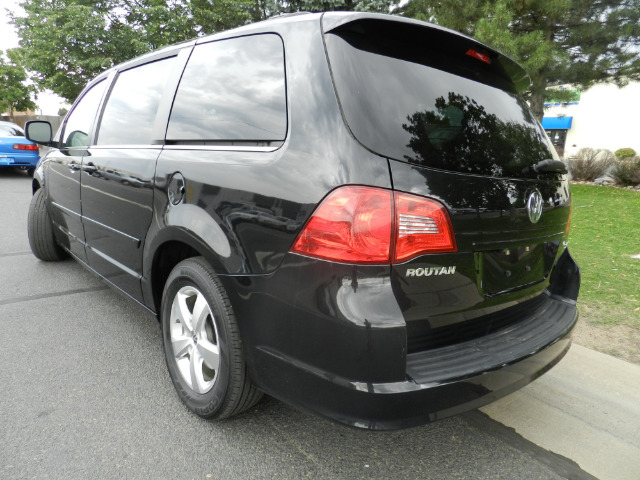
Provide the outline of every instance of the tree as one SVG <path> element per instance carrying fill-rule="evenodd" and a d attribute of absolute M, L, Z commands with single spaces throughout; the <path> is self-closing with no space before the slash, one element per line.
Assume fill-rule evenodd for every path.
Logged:
<path fill-rule="evenodd" d="M 12 120 L 15 111 L 24 111 L 37 108 L 37 106 L 31 98 L 31 94 L 35 92 L 34 88 L 26 84 L 27 79 L 27 75 L 23 67 L 19 66 L 11 59 L 12 55 L 11 51 L 7 52 L 10 58 L 6 61 L 2 51 L 0 49 L 0 111 L 7 111 Z"/>
<path fill-rule="evenodd" d="M 22 5 L 27 16 L 11 18 L 21 38 L 20 60 L 30 72 L 34 72 L 34 80 L 41 89 L 48 88 L 67 100 L 72 102 L 89 79 L 110 66 L 143 53 L 156 45 L 152 43 L 165 35 L 171 42 L 177 35 L 179 41 L 183 37 L 175 34 L 177 29 L 171 22 L 149 34 L 136 28 L 137 23 L 129 24 L 126 19 L 131 14 L 131 2 L 123 3 L 113 0 L 26 0 Z M 137 22 L 145 21 L 145 12 L 152 20 L 163 21 L 154 16 L 157 11 L 153 2 L 145 2 L 145 8 L 136 10 Z"/>
<path fill-rule="evenodd" d="M 21 61 L 29 71 L 35 72 L 34 79 L 39 88 L 51 90 L 71 103 L 88 81 L 106 68 L 163 46 L 261 20 L 277 14 L 304 11 L 347 10 L 389 11 L 393 0 L 364 0 L 357 2 L 350 0 L 152 0 L 24 0 L 21 5 L 26 13 L 24 17 L 12 16 L 12 21 L 19 32 Z"/>
<path fill-rule="evenodd" d="M 523 65 L 531 77 L 532 83 L 528 93 L 531 106 L 538 119 L 542 119 L 545 90 L 550 86 L 569 83 L 585 89 L 597 82 L 610 81 L 622 86 L 631 80 L 640 80 L 640 0 L 616 0 L 610 1 L 582 0 L 411 0 L 402 10 L 405 15 L 437 23 L 472 36 L 512 57 Z"/>

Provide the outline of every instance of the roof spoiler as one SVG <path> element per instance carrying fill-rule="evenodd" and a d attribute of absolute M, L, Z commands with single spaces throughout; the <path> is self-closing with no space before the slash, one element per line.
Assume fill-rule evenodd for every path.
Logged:
<path fill-rule="evenodd" d="M 493 70 L 512 84 L 515 91 L 520 92 L 527 90 L 531 84 L 531 80 L 526 71 L 515 61 L 495 49 L 467 36 L 453 30 L 425 22 L 398 16 L 357 12 L 328 12 L 323 14 L 321 19 L 323 33 L 330 33 L 337 30 L 345 30 L 347 25 L 355 30 L 364 30 L 365 26 L 375 25 L 380 26 L 397 24 L 403 27 L 402 32 L 422 30 L 425 45 L 437 45 L 439 49 L 446 48 L 448 52 L 453 52 L 474 57 L 479 61 L 491 64 Z M 445 36 L 447 41 L 442 41 Z"/>

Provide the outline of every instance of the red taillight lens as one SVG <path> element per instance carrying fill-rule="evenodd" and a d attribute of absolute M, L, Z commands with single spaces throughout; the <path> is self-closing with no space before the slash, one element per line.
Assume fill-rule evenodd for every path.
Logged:
<path fill-rule="evenodd" d="M 371 187 L 346 186 L 333 191 L 320 204 L 292 247 L 292 252 L 323 259 L 348 263 L 375 264 L 401 263 L 421 254 L 455 252 L 456 244 L 448 213 L 442 204 L 428 198 Z"/>
<path fill-rule="evenodd" d="M 428 253 L 444 253 L 457 251 L 453 230 L 447 210 L 442 204 L 432 199 L 404 193 L 396 192 L 395 196 L 396 212 L 396 243 L 394 263 L 401 263 L 421 254 Z"/>
<path fill-rule="evenodd" d="M 36 151 L 40 150 L 39 149 L 37 145 L 33 144 L 14 144 L 13 147 L 14 150 Z"/>
<path fill-rule="evenodd" d="M 384 189 L 354 186 L 348 186 L 337 189 L 327 196 L 314 213 L 292 248 L 293 252 L 314 257 L 348 263 L 389 263 L 392 229 L 392 192 Z"/>

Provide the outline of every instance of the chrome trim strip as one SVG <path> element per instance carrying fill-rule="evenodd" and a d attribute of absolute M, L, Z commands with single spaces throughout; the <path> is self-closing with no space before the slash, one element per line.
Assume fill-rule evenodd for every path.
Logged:
<path fill-rule="evenodd" d="M 140 244 L 140 239 L 137 238 L 120 231 L 102 223 L 85 216 L 82 216 L 83 220 L 87 220 L 108 230 L 117 233 L 130 239 Z"/>

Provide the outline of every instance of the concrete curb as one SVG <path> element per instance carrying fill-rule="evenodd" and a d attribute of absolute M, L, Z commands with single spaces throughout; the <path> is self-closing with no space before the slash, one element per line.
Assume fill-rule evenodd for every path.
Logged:
<path fill-rule="evenodd" d="M 481 410 L 495 420 L 511 428 L 527 439 L 545 449 L 574 460 L 585 471 L 603 480 L 638 480 L 640 476 L 640 366 L 574 344 L 567 355 L 557 366 L 527 387 L 485 407 Z"/>

